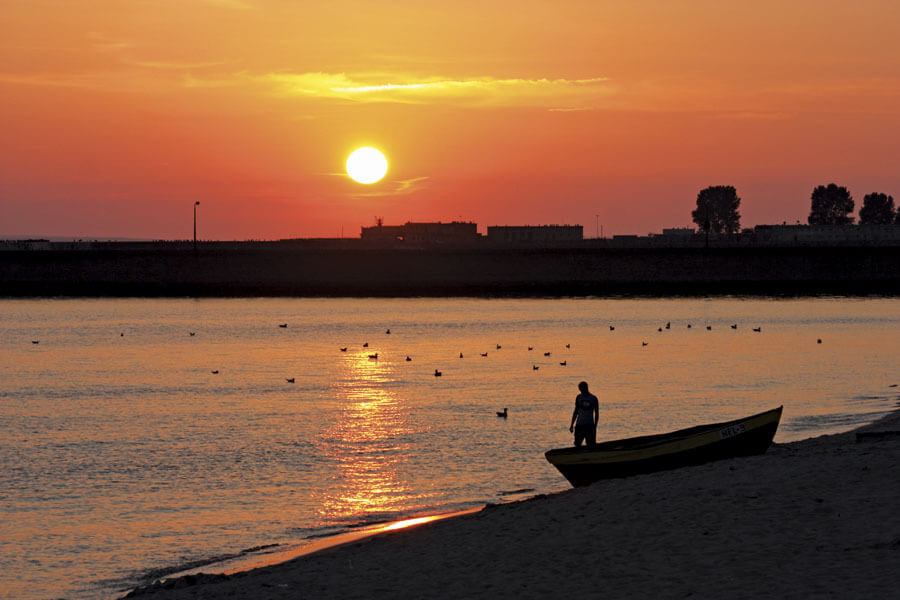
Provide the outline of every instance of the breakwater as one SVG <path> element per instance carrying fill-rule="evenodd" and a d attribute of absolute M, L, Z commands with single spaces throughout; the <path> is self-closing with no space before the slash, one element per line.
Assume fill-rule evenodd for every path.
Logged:
<path fill-rule="evenodd" d="M 92 250 L 19 250 L 0 253 L 0 296 L 431 296 L 558 296 L 640 294 L 657 295 L 713 295 L 900 294 L 900 247 L 693 248 L 671 249 L 572 248 L 550 249 L 497 248 L 413 249 L 359 247 L 328 248 L 291 244 L 232 243 L 228 244 L 201 244 L 196 251 L 188 246 L 116 249 L 114 245 Z"/>

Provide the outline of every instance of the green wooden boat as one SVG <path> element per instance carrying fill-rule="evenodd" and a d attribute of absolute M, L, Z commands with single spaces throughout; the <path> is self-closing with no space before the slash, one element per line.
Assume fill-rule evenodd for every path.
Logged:
<path fill-rule="evenodd" d="M 546 451 L 545 456 L 573 486 L 583 486 L 602 479 L 617 478 L 700 464 L 716 460 L 764 453 L 771 444 L 780 421 L 783 406 L 759 414 L 726 422 L 702 425 L 667 433 L 604 442 L 591 446 L 559 448 Z"/>

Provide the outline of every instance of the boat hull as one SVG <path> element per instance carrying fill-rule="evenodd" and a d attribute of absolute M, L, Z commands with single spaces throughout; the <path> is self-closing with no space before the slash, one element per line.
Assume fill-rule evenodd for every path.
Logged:
<path fill-rule="evenodd" d="M 574 487 L 583 486 L 603 479 L 618 478 L 700 464 L 716 460 L 764 453 L 771 444 L 780 421 L 783 406 L 769 411 L 741 419 L 693 427 L 669 433 L 610 441 L 586 447 L 572 447 L 549 450 L 544 455 Z"/>

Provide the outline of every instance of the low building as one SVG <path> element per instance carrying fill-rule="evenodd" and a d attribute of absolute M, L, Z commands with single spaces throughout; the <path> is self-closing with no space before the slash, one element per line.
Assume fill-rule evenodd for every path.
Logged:
<path fill-rule="evenodd" d="M 374 227 L 362 227 L 361 239 L 365 241 L 391 243 L 399 243 L 419 245 L 440 245 L 457 246 L 474 244 L 480 239 L 476 223 L 468 222 L 422 222 L 418 223 L 410 222 L 397 226 L 385 226 L 381 219 L 377 219 Z"/>
<path fill-rule="evenodd" d="M 361 239 L 365 241 L 380 242 L 398 242 L 404 240 L 404 226 L 384 226 L 381 219 L 376 219 L 376 225 L 371 227 L 361 227 Z"/>

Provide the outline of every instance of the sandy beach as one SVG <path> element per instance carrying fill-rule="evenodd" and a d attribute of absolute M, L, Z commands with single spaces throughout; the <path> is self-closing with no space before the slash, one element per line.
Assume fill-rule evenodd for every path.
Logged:
<path fill-rule="evenodd" d="M 176 579 L 137 590 L 130 595 L 146 599 L 229 598 L 266 599 L 297 598 L 543 598 L 547 597 L 662 598 L 813 598 L 896 598 L 900 580 L 900 433 L 900 411 L 856 431 L 772 446 L 765 455 L 717 462 L 696 467 L 599 483 L 553 495 L 489 507 L 477 513 L 379 535 L 272 566 L 230 575 L 202 575 Z"/>

